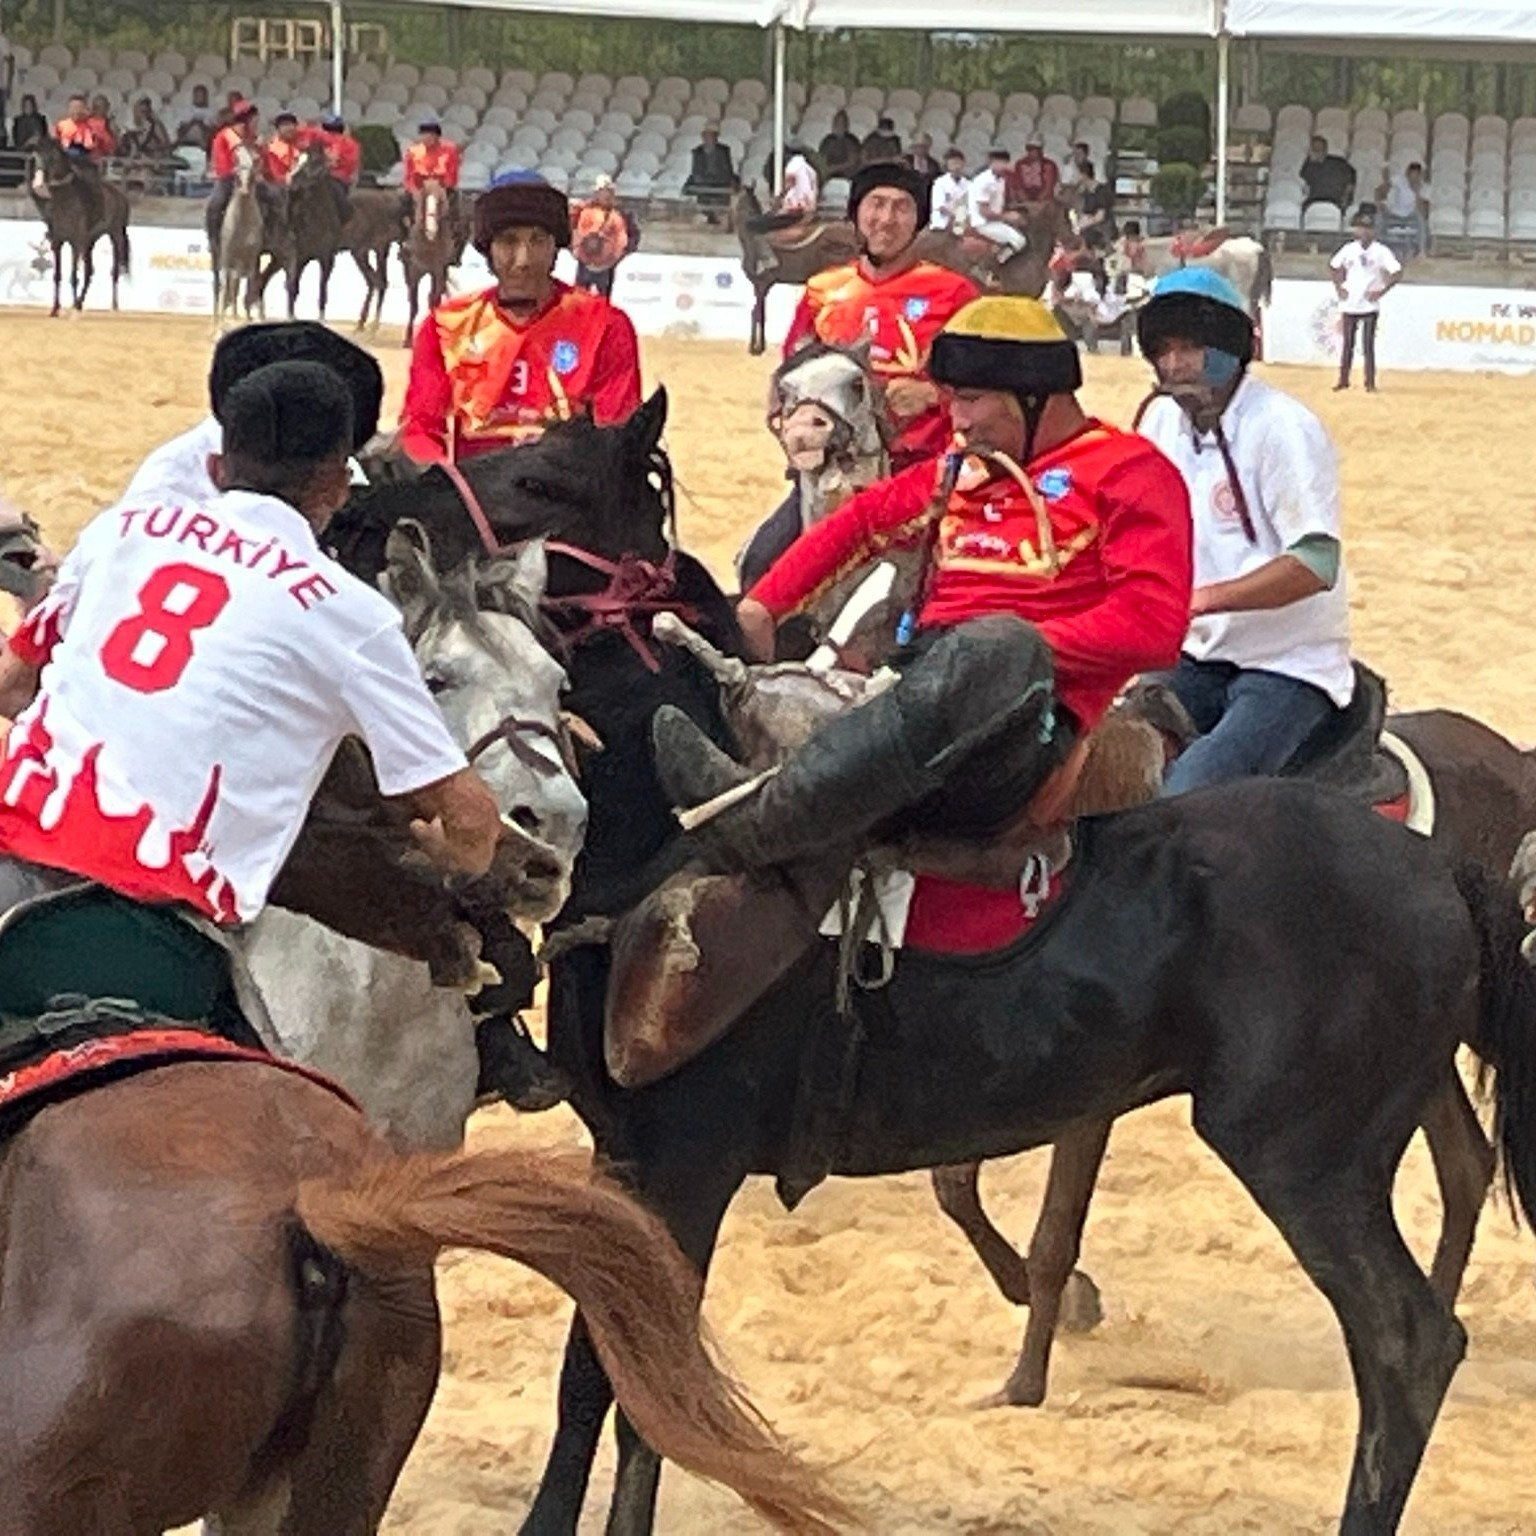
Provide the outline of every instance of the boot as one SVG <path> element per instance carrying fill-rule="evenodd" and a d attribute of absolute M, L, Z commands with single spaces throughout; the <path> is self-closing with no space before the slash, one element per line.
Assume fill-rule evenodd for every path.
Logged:
<path fill-rule="evenodd" d="M 831 850 L 854 847 L 878 824 L 915 803 L 940 786 L 941 776 L 934 767 L 917 762 L 907 743 L 903 718 L 891 691 L 827 723 L 773 775 L 745 797 L 697 827 L 694 840 L 711 863 L 726 871 L 761 869 L 823 859 Z M 676 800 L 699 804 L 744 783 L 752 776 L 732 762 L 680 710 L 659 711 L 653 728 L 659 775 Z"/>

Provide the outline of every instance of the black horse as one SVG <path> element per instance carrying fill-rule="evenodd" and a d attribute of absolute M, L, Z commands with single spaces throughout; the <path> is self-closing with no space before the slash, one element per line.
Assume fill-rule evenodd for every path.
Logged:
<path fill-rule="evenodd" d="M 275 215 L 268 220 L 268 253 L 258 277 L 258 290 L 263 296 L 277 270 L 285 272 L 289 318 L 294 319 L 303 272 L 312 262 L 319 265 L 319 319 L 326 317 L 331 277 L 337 257 L 344 245 L 342 216 L 330 184 L 330 168 L 323 146 L 316 143 L 305 150 L 285 187 L 280 188 Z"/>
<path fill-rule="evenodd" d="M 835 1009 L 836 956 L 817 946 L 720 1041 L 677 1074 L 643 1090 L 618 1091 L 602 1067 L 607 952 L 591 946 L 563 956 L 551 975 L 550 1047 L 576 1084 L 574 1101 L 606 1158 L 622 1166 L 701 1268 L 707 1269 L 723 1213 L 749 1173 L 793 1174 L 800 1189 L 821 1152 L 829 1172 L 872 1176 L 996 1156 L 1052 1141 L 1068 1128 L 1181 1093 L 1192 1097 L 1194 1129 L 1248 1187 L 1337 1313 L 1355 1374 L 1360 1423 L 1341 1529 L 1352 1536 L 1395 1530 L 1466 1335 L 1408 1254 L 1391 1211 L 1392 1176 L 1424 1107 L 1450 1081 L 1458 1039 L 1468 1038 L 1496 1072 L 1501 1143 L 1524 1209 L 1536 1209 L 1536 981 L 1517 960 L 1522 923 L 1513 895 L 1416 836 L 1319 787 L 1258 780 L 1082 824 L 1067 894 L 1010 950 L 962 960 L 908 951 L 884 990 L 854 996 L 849 1018 Z M 654 402 L 628 427 L 599 431 L 582 422 L 551 431 L 537 444 L 470 464 L 466 476 L 503 540 L 553 532 L 609 564 L 606 572 L 557 549 L 550 571 L 556 601 L 588 596 L 638 560 L 703 620 L 729 639 L 729 614 L 692 562 L 669 556 L 664 525 L 669 483 L 656 447 L 663 407 Z M 674 703 L 719 732 L 713 692 L 647 644 L 642 613 L 588 605 L 554 611 L 571 636 L 572 704 L 609 744 L 588 784 L 594 839 L 572 915 L 619 911 L 686 853 L 649 761 L 646 724 L 659 703 Z M 574 1533 L 611 1392 L 578 1316 L 561 1373 L 559 1431 L 525 1533 Z M 362 575 L 376 571 L 388 518 L 407 508 L 430 527 L 435 548 L 469 554 L 478 539 L 461 496 L 439 472 L 404 494 L 381 491 L 338 520 L 337 552 Z M 660 1462 L 619 1419 L 620 1463 L 609 1533 L 634 1536 L 652 1530 Z"/>
<path fill-rule="evenodd" d="M 130 271 L 129 200 L 121 188 L 104 181 L 95 162 L 65 152 L 53 138 L 45 138 L 37 144 L 33 198 L 46 227 L 54 261 L 54 295 L 51 313 L 56 318 L 62 311 L 63 252 L 67 246 L 71 254 L 71 295 L 74 309 L 82 310 L 94 276 L 94 250 L 103 237 L 109 240 L 112 253 L 112 309 L 118 310 L 120 281 Z"/>

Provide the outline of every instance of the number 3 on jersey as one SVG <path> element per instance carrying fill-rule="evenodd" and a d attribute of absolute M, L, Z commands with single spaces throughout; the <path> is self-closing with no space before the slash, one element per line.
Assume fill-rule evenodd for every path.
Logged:
<path fill-rule="evenodd" d="M 230 587 L 221 575 L 181 562 L 156 569 L 137 594 L 137 611 L 114 628 L 100 652 L 104 669 L 110 678 L 139 693 L 154 693 L 174 688 L 194 655 L 193 635 L 212 624 L 230 601 Z"/>

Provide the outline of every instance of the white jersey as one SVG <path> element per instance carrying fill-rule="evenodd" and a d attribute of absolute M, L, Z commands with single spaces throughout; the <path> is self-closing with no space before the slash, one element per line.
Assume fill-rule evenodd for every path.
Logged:
<path fill-rule="evenodd" d="M 815 169 L 804 156 L 794 155 L 787 163 L 784 170 L 784 187 L 780 203 L 781 211 L 793 211 L 808 215 L 816 213 L 819 205 L 819 180 Z"/>
<path fill-rule="evenodd" d="M 152 495 L 180 499 L 197 505 L 215 498 L 219 493 L 209 474 L 207 466 L 210 455 L 222 454 L 223 430 L 217 419 L 210 415 L 191 429 L 154 450 L 143 462 L 124 493 L 124 502 L 137 501 Z"/>
<path fill-rule="evenodd" d="M 969 187 L 970 217 L 974 225 L 1000 218 L 1006 209 L 1007 199 L 1007 186 L 1006 179 L 988 166 L 971 181 Z"/>
<path fill-rule="evenodd" d="M 1160 398 L 1149 408 L 1140 431 L 1177 465 L 1190 491 L 1194 530 L 1194 580 L 1196 588 L 1243 577 L 1278 557 L 1307 535 L 1341 536 L 1341 505 L 1336 451 L 1321 421 L 1299 402 L 1250 375 L 1243 380 L 1223 416 L 1223 427 L 1251 517 L 1255 539 L 1248 539 L 1222 454 L 1212 436 L 1197 437 L 1186 413 L 1173 399 Z M 1347 586 L 1342 559 L 1336 581 L 1329 590 L 1276 610 L 1204 615 L 1193 621 L 1184 649 L 1189 655 L 1297 678 L 1323 689 L 1341 708 L 1350 701 L 1355 683 L 1350 657 Z"/>
<path fill-rule="evenodd" d="M 1378 313 L 1380 309 L 1379 287 L 1389 278 L 1402 274 L 1402 264 L 1392 250 L 1382 242 L 1373 240 L 1369 247 L 1356 240 L 1343 246 L 1332 259 L 1331 268 L 1341 281 L 1343 290 L 1340 306 L 1342 314 L 1360 316 Z"/>
<path fill-rule="evenodd" d="M 947 172 L 937 178 L 932 186 L 930 228 L 953 231 L 966 220 L 969 210 L 970 179 L 964 175 L 956 176 Z"/>
<path fill-rule="evenodd" d="M 244 492 L 196 501 L 157 496 L 125 500 L 86 527 L 53 588 L 10 641 L 17 654 L 42 668 L 39 696 L 9 731 L 0 765 L 0 852 L 85 876 L 139 900 L 183 903 L 224 924 L 254 918 L 297 837 L 311 800 L 341 739 L 355 733 L 369 746 L 384 795 L 412 792 L 460 770 L 466 761 L 427 691 L 393 605 L 324 555 L 307 520 L 280 500 Z"/>

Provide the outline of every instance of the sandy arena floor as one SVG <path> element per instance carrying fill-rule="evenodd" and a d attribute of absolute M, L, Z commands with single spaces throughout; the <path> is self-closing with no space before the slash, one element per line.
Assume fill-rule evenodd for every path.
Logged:
<path fill-rule="evenodd" d="M 1020 1323 L 936 1212 L 923 1177 L 825 1186 L 788 1218 L 765 1185 L 749 1188 L 730 1213 L 707 1307 L 732 1360 L 778 1425 L 822 1458 L 842 1460 L 841 1478 L 880 1536 L 1109 1536 L 1327 1532 L 1340 1503 L 1355 1421 L 1345 1361 L 1330 1314 L 1245 1195 L 1190 1133 L 1182 1103 L 1130 1116 L 1117 1132 L 1087 1233 L 1085 1262 L 1104 1289 L 1109 1318 L 1094 1336 L 1060 1344 L 1050 1402 L 1039 1412 L 974 1411 L 969 1405 L 1000 1384 L 1012 1361 Z M 1381 396 L 1331 396 L 1323 373 L 1279 370 L 1270 376 L 1308 400 L 1333 427 L 1343 455 L 1358 653 L 1387 674 L 1402 706 L 1459 706 L 1522 740 L 1536 739 L 1530 594 L 1536 590 L 1536 379 L 1388 376 Z M 0 421 L 0 490 L 35 512 L 59 541 L 115 496 L 142 454 L 201 415 L 209 335 L 205 323 L 97 317 L 59 322 L 8 312 L 0 320 L 11 407 Z M 431 1420 L 403 1480 L 388 1527 L 415 1536 L 493 1536 L 514 1528 L 534 1490 L 553 1426 L 553 1388 L 568 1309 L 551 1288 L 498 1262 L 452 1258 L 442 1266 L 448 1366 Z M 1536 1467 L 1529 1450 L 1536 1403 L 1536 1244 L 1490 1207 L 1460 1302 L 1472 1345 L 1426 1459 L 1405 1529 L 1423 1536 L 1536 1534 Z M 760 427 L 767 365 L 734 345 L 646 342 L 650 374 L 670 388 L 683 541 L 724 569 L 740 538 L 779 493 L 776 449 Z M 663 1484 L 663 1530 L 723 1536 L 758 1528 L 728 1497 L 672 1472 Z M 988 1201 L 1008 1232 L 1026 1236 L 1044 1176 L 1041 1155 L 1001 1164 L 987 1178 Z M 1090 361 L 1087 400 L 1110 421 L 1126 422 L 1145 384 L 1140 365 L 1107 358 Z M 1426 1156 L 1416 1146 L 1399 1186 L 1401 1214 L 1421 1254 L 1437 1232 L 1438 1205 Z M 559 1114 L 524 1122 L 493 1114 L 476 1123 L 476 1137 L 532 1145 L 577 1139 L 576 1122 Z M 404 379 L 404 354 L 384 357 L 396 391 Z M 583 1531 L 602 1529 L 596 1500 Z"/>

